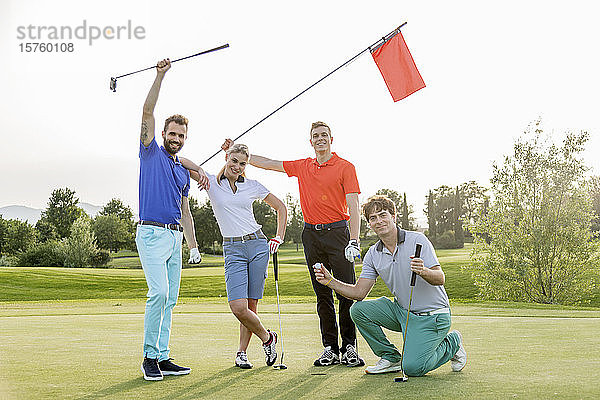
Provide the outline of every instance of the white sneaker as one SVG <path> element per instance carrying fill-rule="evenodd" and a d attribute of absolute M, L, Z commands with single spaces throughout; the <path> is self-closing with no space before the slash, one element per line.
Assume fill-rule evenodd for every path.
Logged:
<path fill-rule="evenodd" d="M 463 340 L 462 335 L 458 330 L 454 330 L 450 333 L 454 332 L 458 334 L 460 340 L 459 344 L 459 348 L 458 350 L 451 360 L 451 365 L 452 371 L 457 372 L 461 371 L 465 367 L 467 360 L 467 354 L 463 344 Z"/>
<path fill-rule="evenodd" d="M 388 360 L 381 358 L 374 366 L 370 366 L 365 369 L 366 374 L 376 374 L 401 371 L 402 369 L 400 361 L 394 363 Z"/>
<path fill-rule="evenodd" d="M 242 351 L 236 353 L 235 365 L 243 369 L 250 369 L 254 366 L 248 361 L 246 353 Z"/>

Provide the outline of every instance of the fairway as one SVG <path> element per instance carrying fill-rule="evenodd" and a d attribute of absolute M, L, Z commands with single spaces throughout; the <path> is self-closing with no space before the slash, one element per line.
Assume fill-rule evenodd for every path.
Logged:
<path fill-rule="evenodd" d="M 461 373 L 451 373 L 449 363 L 421 378 L 410 378 L 407 383 L 393 383 L 394 374 L 366 376 L 361 368 L 338 366 L 319 368 L 311 365 L 322 349 L 314 298 L 302 252 L 292 245 L 282 249 L 279 287 L 282 301 L 283 337 L 287 370 L 279 371 L 265 366 L 262 349 L 256 337 L 251 340 L 248 355 L 255 368 L 243 371 L 232 366 L 237 347 L 239 326 L 227 305 L 221 256 L 204 256 L 203 267 L 183 269 L 179 301 L 174 311 L 171 347 L 175 362 L 193 368 L 189 376 L 167 377 L 161 382 L 145 382 L 140 371 L 144 307 L 147 286 L 137 257 L 129 255 L 114 260 L 112 269 L 34 268 L 0 268 L 0 399 L 301 399 L 497 399 L 600 398 L 598 381 L 600 365 L 600 309 L 501 302 L 477 302 L 477 290 L 471 278 L 462 268 L 469 260 L 470 248 L 438 251 L 438 256 L 446 274 L 446 289 L 451 299 L 453 327 L 463 333 L 468 356 L 467 367 Z M 279 331 L 271 265 L 265 287 L 265 297 L 258 307 L 265 327 Z M 369 366 L 378 360 L 359 334 L 359 352 Z M 369 297 L 389 295 L 389 291 L 379 279 Z M 390 340 L 400 348 L 402 340 L 400 333 L 388 332 Z"/>
<path fill-rule="evenodd" d="M 321 349 L 317 317 L 309 298 L 283 304 L 285 359 L 288 370 L 278 371 L 264 365 L 263 353 L 256 338 L 251 339 L 248 358 L 256 366 L 251 371 L 233 368 L 233 356 L 237 348 L 238 323 L 228 311 L 226 303 L 217 299 L 182 299 L 175 309 L 171 347 L 174 360 L 193 369 L 189 376 L 167 377 L 161 382 L 144 382 L 139 369 L 144 300 L 109 300 L 1 303 L 0 310 L 2 337 L 0 344 L 0 398 L 5 399 L 227 399 L 319 399 L 464 398 L 468 399 L 499 398 L 597 398 L 600 394 L 597 379 L 600 368 L 600 311 L 589 310 L 505 308 L 480 304 L 454 306 L 453 326 L 463 333 L 469 358 L 465 371 L 453 374 L 447 364 L 421 378 L 410 378 L 407 383 L 393 383 L 394 374 L 367 377 L 362 369 L 339 366 L 320 368 L 311 365 Z M 266 327 L 277 327 L 277 313 L 271 297 L 259 309 Z M 368 365 L 378 360 L 361 338 L 358 349 Z M 389 338 L 401 347 L 401 335 L 390 331 Z"/>

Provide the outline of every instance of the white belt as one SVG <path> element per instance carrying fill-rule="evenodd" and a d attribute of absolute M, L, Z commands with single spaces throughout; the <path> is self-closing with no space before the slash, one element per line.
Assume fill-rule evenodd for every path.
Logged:
<path fill-rule="evenodd" d="M 438 314 L 449 314 L 450 312 L 449 306 L 444 308 L 441 308 L 436 310 L 425 312 L 412 312 L 416 315 L 421 316 L 428 316 Z"/>

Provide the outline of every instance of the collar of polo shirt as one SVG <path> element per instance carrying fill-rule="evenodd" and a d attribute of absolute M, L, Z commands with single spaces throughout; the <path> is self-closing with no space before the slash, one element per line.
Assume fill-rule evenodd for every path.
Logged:
<path fill-rule="evenodd" d="M 398 227 L 397 228 L 397 245 L 404 242 L 406 234 L 406 231 Z M 376 248 L 377 251 L 382 252 L 384 247 L 383 243 L 380 239 L 377 243 Z"/>
<path fill-rule="evenodd" d="M 240 174 L 236 180 L 236 182 L 243 183 L 245 179 L 243 179 L 245 178 L 241 175 Z M 222 180 L 226 179 L 226 177 L 223 173 L 218 180 Z"/>

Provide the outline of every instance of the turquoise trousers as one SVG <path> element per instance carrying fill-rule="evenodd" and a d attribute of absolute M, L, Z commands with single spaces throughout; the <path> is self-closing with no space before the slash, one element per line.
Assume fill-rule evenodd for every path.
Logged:
<path fill-rule="evenodd" d="M 183 236 L 182 232 L 159 227 L 144 225 L 138 225 L 136 235 L 136 244 L 148 287 L 146 307 L 145 306 L 143 351 L 144 356 L 162 361 L 169 358 L 169 343 L 173 308 L 176 304 L 179 292 L 182 263 L 181 249 Z"/>
<path fill-rule="evenodd" d="M 381 327 L 394 331 L 401 332 L 406 343 L 404 351 L 403 368 L 405 374 L 411 376 L 422 376 L 444 364 L 452 358 L 458 350 L 460 342 L 458 334 L 454 333 L 447 334 L 451 324 L 451 318 L 449 313 L 420 316 L 411 313 L 408 323 L 408 332 L 405 326 L 406 322 L 407 310 L 401 307 L 398 303 L 385 297 L 374 300 L 360 301 L 353 304 L 350 310 L 351 317 L 359 331 L 376 355 L 391 362 L 400 362 L 401 354 L 395 346 L 388 340 Z"/>

